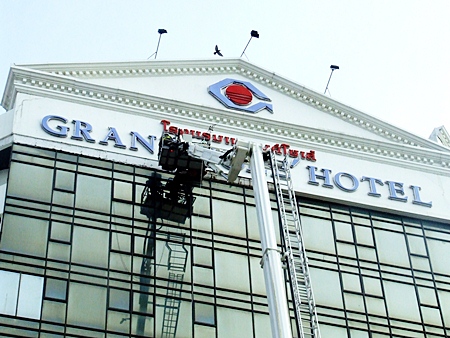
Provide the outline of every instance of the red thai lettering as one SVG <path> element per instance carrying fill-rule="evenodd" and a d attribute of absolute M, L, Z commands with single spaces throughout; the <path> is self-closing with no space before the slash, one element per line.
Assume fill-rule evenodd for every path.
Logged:
<path fill-rule="evenodd" d="M 290 146 L 287 144 L 282 143 L 280 146 L 282 152 L 285 156 L 287 154 L 287 150 L 288 150 Z"/>
<path fill-rule="evenodd" d="M 311 151 L 313 150 L 309 151 L 310 152 L 306 153 L 306 160 L 313 161 L 315 162 L 316 160 L 315 155 L 315 151 Z"/>
<path fill-rule="evenodd" d="M 223 136 L 221 135 L 213 135 L 213 137 L 212 141 L 217 143 L 221 143 L 223 139 Z"/>
<path fill-rule="evenodd" d="M 210 141 L 211 137 L 211 134 L 206 132 L 204 132 L 203 131 L 202 136 L 206 141 Z"/>
<path fill-rule="evenodd" d="M 276 144 L 272 146 L 271 149 L 274 153 L 279 155 L 283 154 L 281 152 L 280 145 L 278 144 Z"/>
<path fill-rule="evenodd" d="M 169 132 L 174 134 L 177 135 L 178 133 L 178 128 L 173 126 L 169 126 L 168 130 Z"/>
<path fill-rule="evenodd" d="M 289 156 L 295 158 L 297 158 L 299 155 L 299 151 L 297 150 L 289 149 Z"/>
<path fill-rule="evenodd" d="M 164 132 L 165 131 L 167 131 L 167 126 L 171 125 L 170 124 L 170 121 L 166 120 L 161 120 L 161 122 L 163 125 Z"/>

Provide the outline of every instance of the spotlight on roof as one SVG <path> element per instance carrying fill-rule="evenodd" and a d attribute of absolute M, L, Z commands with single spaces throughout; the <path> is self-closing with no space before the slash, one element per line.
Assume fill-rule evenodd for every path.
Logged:
<path fill-rule="evenodd" d="M 245 51 L 247 48 L 250 42 L 253 37 L 258 38 L 259 38 L 259 34 L 256 30 L 252 30 L 250 34 L 251 34 L 250 40 L 248 42 L 241 55 L 241 57 L 244 55 Z"/>
<path fill-rule="evenodd" d="M 327 91 L 327 89 L 330 94 L 328 87 L 331 79 L 332 73 L 333 75 L 334 70 L 338 70 L 339 68 L 340 67 L 336 65 L 332 65 L 330 66 L 331 72 L 326 88 L 324 92 L 325 95 Z"/>
<path fill-rule="evenodd" d="M 162 34 L 168 33 L 166 29 L 158 29 L 158 33 L 160 34 L 159 37 L 156 51 L 154 52 L 156 53 L 154 53 L 147 58 L 150 59 L 154 54 L 154 59 L 156 59 L 159 48 L 161 38 Z"/>

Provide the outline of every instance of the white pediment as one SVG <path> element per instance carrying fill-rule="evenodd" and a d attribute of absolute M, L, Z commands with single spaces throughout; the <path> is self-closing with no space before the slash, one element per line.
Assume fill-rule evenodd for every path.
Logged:
<path fill-rule="evenodd" d="M 29 69 L 44 74 L 51 74 L 61 80 L 75 79 L 73 86 L 87 84 L 104 88 L 149 96 L 173 102 L 179 105 L 187 104 L 227 114 L 230 118 L 243 121 L 256 119 L 263 125 L 275 125 L 279 128 L 286 124 L 290 129 L 297 128 L 303 131 L 308 131 L 321 137 L 317 131 L 375 142 L 386 142 L 441 151 L 449 151 L 445 147 L 405 131 L 311 90 L 275 74 L 255 66 L 241 59 L 217 59 L 212 60 L 178 61 L 151 61 L 111 63 L 28 65 L 18 66 L 16 72 L 20 69 Z M 208 87 L 224 79 L 230 79 L 249 82 L 271 99 L 273 114 L 265 109 L 254 114 L 227 108 L 208 92 Z M 8 93 L 4 92 L 3 104 L 8 110 Z"/>

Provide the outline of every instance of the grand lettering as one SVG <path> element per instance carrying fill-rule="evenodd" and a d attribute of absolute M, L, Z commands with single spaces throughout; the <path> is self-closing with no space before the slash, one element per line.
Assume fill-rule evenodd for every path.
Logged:
<path fill-rule="evenodd" d="M 66 118 L 54 115 L 46 115 L 41 122 L 41 126 L 45 132 L 53 136 L 64 138 L 68 137 L 70 128 L 66 126 L 68 122 Z M 91 124 L 87 122 L 79 120 L 72 120 L 73 128 L 71 139 L 79 141 L 85 141 L 89 143 L 96 143 L 96 140 L 91 135 L 93 132 L 93 128 Z M 129 150 L 136 151 L 138 150 L 137 143 L 143 146 L 149 153 L 154 154 L 154 145 L 156 137 L 151 135 L 146 140 L 142 135 L 135 131 L 130 131 L 130 143 Z M 118 131 L 113 127 L 109 127 L 106 135 L 97 143 L 106 146 L 113 142 L 115 148 L 125 149 L 128 147 L 123 143 Z"/>
<path fill-rule="evenodd" d="M 364 176 L 359 179 L 353 175 L 345 172 L 339 172 L 332 177 L 332 170 L 323 168 L 318 172 L 316 167 L 312 166 L 307 166 L 309 173 L 309 184 L 319 186 L 321 181 L 321 187 L 332 189 L 336 185 L 340 190 L 351 193 L 356 191 L 359 189 L 363 182 L 367 182 L 365 185 L 368 195 L 374 197 L 381 197 L 383 193 L 387 194 L 388 199 L 395 201 L 404 202 L 408 202 L 407 190 L 405 188 L 404 183 L 390 180 L 384 181 L 378 178 Z M 418 205 L 426 207 L 432 207 L 432 202 L 422 202 L 420 194 L 421 186 L 411 185 L 408 187 L 412 195 L 412 203 Z"/>

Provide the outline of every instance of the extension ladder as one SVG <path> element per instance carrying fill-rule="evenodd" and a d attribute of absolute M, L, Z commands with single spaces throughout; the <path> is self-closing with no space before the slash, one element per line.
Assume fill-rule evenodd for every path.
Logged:
<path fill-rule="evenodd" d="M 285 258 L 289 272 L 291 290 L 294 302 L 295 312 L 300 338 L 320 338 L 318 319 L 313 293 L 307 257 L 302 234 L 301 223 L 291 176 L 290 167 L 285 157 L 284 161 L 277 161 L 273 152 L 270 152 L 270 160 L 281 224 L 281 228 L 284 250 L 283 260 Z"/>

